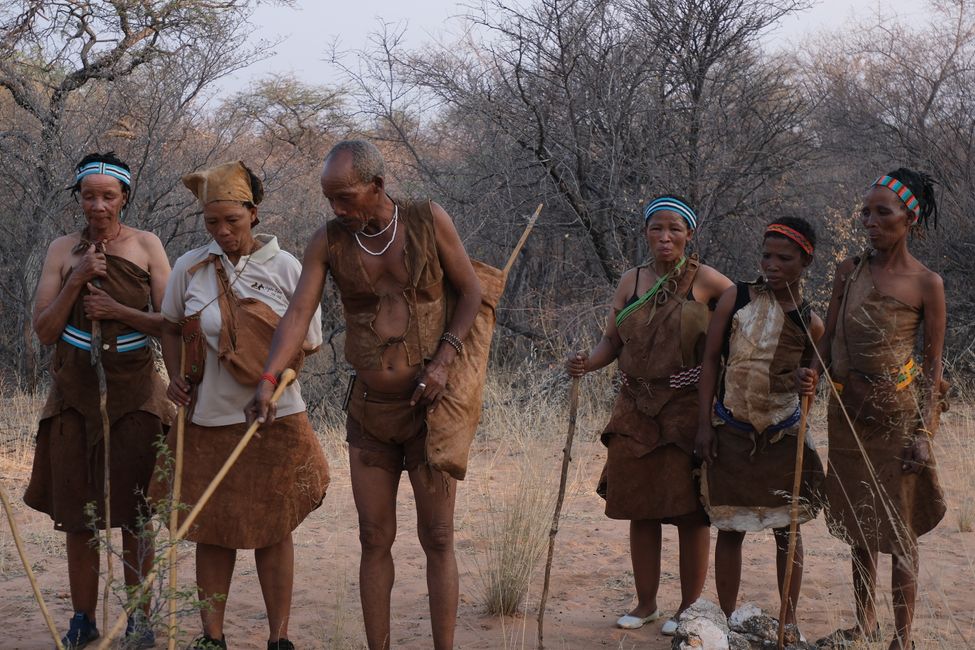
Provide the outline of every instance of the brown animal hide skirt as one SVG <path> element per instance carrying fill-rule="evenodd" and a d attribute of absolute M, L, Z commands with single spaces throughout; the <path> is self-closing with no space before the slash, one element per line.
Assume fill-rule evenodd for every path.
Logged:
<path fill-rule="evenodd" d="M 938 479 L 933 444 L 928 465 L 918 474 L 904 472 L 902 468 L 904 453 L 918 425 L 917 411 L 890 411 L 882 422 L 869 424 L 855 418 L 853 431 L 834 396 L 830 402 L 828 413 L 829 435 L 828 470 L 824 487 L 827 523 L 832 534 L 852 546 L 890 554 L 907 555 L 915 549 L 917 538 L 933 529 L 945 515 L 946 505 Z M 864 447 L 865 457 L 857 442 L 857 438 Z"/>
<path fill-rule="evenodd" d="M 628 438 L 619 434 L 606 437 L 608 450 L 606 463 L 596 491 L 606 499 L 605 515 L 611 519 L 634 520 L 661 520 L 665 523 L 699 521 L 706 524 L 707 518 L 701 502 L 693 459 L 678 446 L 670 444 L 660 446 L 644 456 L 635 454 Z"/>
<path fill-rule="evenodd" d="M 250 442 L 203 509 L 186 536 L 189 541 L 236 549 L 262 548 L 276 544 L 297 527 L 309 513 L 321 505 L 329 482 L 329 469 L 326 459 L 305 412 L 273 420 L 272 424 L 263 426 Z M 208 428 L 187 422 L 184 440 L 184 452 L 180 502 L 187 506 L 179 515 L 180 525 L 245 433 L 245 423 Z M 156 503 L 169 499 L 171 494 L 171 459 L 176 447 L 175 427 L 169 433 L 166 452 L 160 454 L 149 497 Z"/>
<path fill-rule="evenodd" d="M 790 428 L 780 440 L 773 442 L 765 435 L 742 431 L 730 426 L 717 426 L 715 430 L 718 442 L 718 458 L 702 470 L 701 488 L 705 507 L 713 525 L 722 530 L 754 532 L 770 528 L 784 528 L 790 525 L 791 494 L 794 486 L 798 427 Z M 804 523 L 815 518 L 820 508 L 818 490 L 824 477 L 823 466 L 814 445 L 807 436 L 803 457 L 802 479 L 800 490 L 799 522 Z"/>
<path fill-rule="evenodd" d="M 596 491 L 606 499 L 606 516 L 613 519 L 636 520 L 661 520 L 665 523 L 707 523 L 707 517 L 700 499 L 696 464 L 691 454 L 697 419 L 697 389 L 672 390 L 661 389 L 654 391 L 648 400 L 642 392 L 623 386 L 617 397 L 611 418 L 600 438 L 607 448 L 607 459 Z"/>
<path fill-rule="evenodd" d="M 66 532 L 83 532 L 95 526 L 104 530 L 104 439 L 89 449 L 84 416 L 70 408 L 40 422 L 31 476 L 24 498 L 27 505 L 52 517 L 55 529 Z M 136 532 L 140 518 L 148 519 L 151 514 L 145 496 L 152 476 L 156 453 L 154 444 L 163 437 L 163 428 L 159 417 L 144 411 L 134 411 L 121 416 L 111 428 L 110 480 L 111 484 L 111 524 L 113 528 L 121 527 Z M 85 506 L 90 503 L 94 506 L 93 515 L 86 515 Z"/>

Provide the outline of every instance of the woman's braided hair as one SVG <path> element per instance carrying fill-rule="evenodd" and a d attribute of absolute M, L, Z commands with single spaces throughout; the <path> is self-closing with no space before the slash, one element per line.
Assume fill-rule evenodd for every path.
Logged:
<path fill-rule="evenodd" d="M 919 206 L 914 225 L 927 229 L 930 224 L 937 228 L 938 208 L 934 192 L 935 181 L 926 173 L 902 167 L 888 173 L 887 175 L 903 183 L 914 195 L 918 199 Z"/>

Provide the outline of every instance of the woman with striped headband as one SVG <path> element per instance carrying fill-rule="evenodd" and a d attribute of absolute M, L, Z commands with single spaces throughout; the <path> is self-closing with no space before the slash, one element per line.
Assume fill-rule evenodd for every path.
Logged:
<path fill-rule="evenodd" d="M 832 385 L 828 414 L 829 450 L 825 489 L 827 522 L 832 534 L 851 545 L 857 625 L 834 632 L 828 640 L 835 645 L 862 639 L 879 640 L 881 633 L 877 619 L 875 593 L 878 551 L 892 555 L 892 593 L 895 627 L 889 650 L 905 650 L 913 647 L 912 627 L 918 570 L 917 538 L 935 527 L 946 512 L 930 442 L 937 432 L 943 396 L 942 355 L 946 324 L 946 304 L 942 278 L 919 262 L 909 251 L 908 240 L 912 228 L 926 228 L 937 214 L 932 181 L 927 175 L 902 168 L 877 179 L 866 192 L 860 218 L 870 243 L 869 251 L 838 264 L 827 316 L 826 332 L 819 344 L 820 359 L 799 374 L 801 392 L 813 394 L 823 362 Z M 920 332 L 923 376 L 913 356 Z"/>
<path fill-rule="evenodd" d="M 674 635 L 677 615 L 699 598 L 706 578 L 710 535 L 694 476 L 693 444 L 697 426 L 697 384 L 710 308 L 731 283 L 725 276 L 686 253 L 698 222 L 693 209 L 680 197 L 668 195 L 651 200 L 644 209 L 644 232 L 653 261 L 624 273 L 616 290 L 602 338 L 591 352 L 571 355 L 566 365 L 570 375 L 576 378 L 616 361 L 624 379 L 610 420 L 601 437 L 609 453 L 598 490 L 606 500 L 606 516 L 630 521 L 630 546 L 637 597 L 636 605 L 616 622 L 620 628 L 635 629 L 662 616 L 657 601 L 660 572 L 662 524 L 673 524 L 679 529 L 681 602 L 675 614 L 662 626 L 662 634 Z"/>
<path fill-rule="evenodd" d="M 56 345 L 51 361 L 52 387 L 41 416 L 31 477 L 24 499 L 30 507 L 50 514 L 56 529 L 67 533 L 68 574 L 74 615 L 62 642 L 66 647 L 81 648 L 99 636 L 94 622 L 98 599 L 99 551 L 93 541 L 92 525 L 104 528 L 104 444 L 98 383 L 91 361 L 92 321 L 100 321 L 102 338 L 101 358 L 107 381 L 107 408 L 111 424 L 111 525 L 122 528 L 126 585 L 136 586 L 153 561 L 152 549 L 143 547 L 140 526 L 150 514 L 141 495 L 147 490 L 153 472 L 156 443 L 173 414 L 161 378 L 156 371 L 148 337 L 162 334 L 162 317 L 159 311 L 171 266 L 157 236 L 123 224 L 120 220 L 129 200 L 131 181 L 129 167 L 112 153 L 86 155 L 76 167 L 73 191 L 79 199 L 86 223 L 82 230 L 53 240 L 48 249 L 35 294 L 33 327 L 42 345 Z M 127 647 L 151 647 L 155 638 L 138 609 L 126 629 Z M 85 514 L 85 505 L 94 502 L 94 521 Z"/>
<path fill-rule="evenodd" d="M 722 295 L 709 326 L 701 376 L 697 453 L 705 462 L 702 478 L 702 496 L 712 524 L 719 529 L 715 553 L 715 579 L 721 608 L 729 617 L 736 608 L 742 568 L 742 545 L 746 533 L 774 529 L 777 571 L 780 594 L 786 568 L 790 517 L 790 495 L 793 489 L 801 403 L 795 385 L 796 369 L 811 362 L 816 341 L 823 335 L 823 322 L 802 298 L 800 286 L 804 272 L 813 259 L 816 232 L 803 218 L 783 217 L 766 226 L 761 259 L 762 278 L 756 283 L 740 282 Z M 818 511 L 815 494 L 823 477 L 823 466 L 808 436 L 802 471 L 800 523 L 814 519 Z M 802 548 L 799 536 L 784 623 L 796 625 L 795 609 L 802 577 Z M 725 360 L 723 373 L 719 373 L 722 356 Z"/>

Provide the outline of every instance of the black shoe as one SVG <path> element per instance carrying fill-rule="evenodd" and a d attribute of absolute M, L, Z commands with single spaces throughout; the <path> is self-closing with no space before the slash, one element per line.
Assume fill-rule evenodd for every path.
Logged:
<path fill-rule="evenodd" d="M 227 650 L 227 644 L 225 638 L 225 636 L 218 640 L 210 637 L 205 633 L 194 640 L 191 646 L 189 646 L 188 650 Z"/>
<path fill-rule="evenodd" d="M 95 622 L 88 618 L 84 612 L 76 612 L 69 622 L 69 630 L 66 635 L 60 640 L 66 650 L 76 650 L 84 647 L 100 637 Z"/>
<path fill-rule="evenodd" d="M 268 641 L 267 646 L 267 650 L 295 650 L 294 644 L 289 640 L 285 638 L 280 638 L 276 641 Z"/>

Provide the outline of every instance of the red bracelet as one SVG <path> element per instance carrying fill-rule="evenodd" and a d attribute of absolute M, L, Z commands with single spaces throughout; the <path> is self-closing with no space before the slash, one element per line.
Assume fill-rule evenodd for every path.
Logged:
<path fill-rule="evenodd" d="M 277 377 L 270 373 L 265 373 L 261 375 L 260 380 L 264 381 L 268 381 L 272 386 L 276 387 L 279 383 Z"/>

